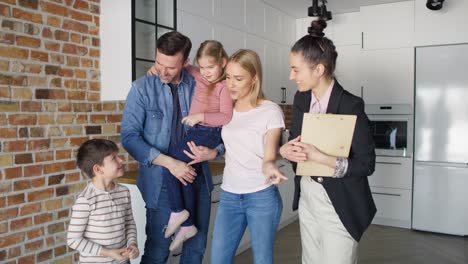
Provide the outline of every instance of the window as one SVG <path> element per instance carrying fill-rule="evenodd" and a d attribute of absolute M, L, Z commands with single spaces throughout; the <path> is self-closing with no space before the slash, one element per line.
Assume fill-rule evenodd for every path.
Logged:
<path fill-rule="evenodd" d="M 133 80 L 137 79 L 145 74 L 148 69 L 154 64 L 156 41 L 158 37 L 167 32 L 176 30 L 176 0 L 132 0 L 132 77 Z"/>

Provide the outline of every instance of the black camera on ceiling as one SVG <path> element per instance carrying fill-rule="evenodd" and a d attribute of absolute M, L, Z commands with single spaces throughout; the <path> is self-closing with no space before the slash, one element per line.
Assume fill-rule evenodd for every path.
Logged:
<path fill-rule="evenodd" d="M 442 8 L 444 0 L 427 0 L 426 7 L 431 10 L 435 11 L 436 10 L 440 10 Z"/>
<path fill-rule="evenodd" d="M 327 1 L 325 0 L 321 0 L 321 4 L 319 7 L 319 0 L 313 0 L 312 3 L 312 7 L 311 5 L 308 9 L 308 16 L 314 17 L 318 17 L 328 21 L 332 19 L 332 15 L 331 11 L 328 11 L 326 5 Z"/>

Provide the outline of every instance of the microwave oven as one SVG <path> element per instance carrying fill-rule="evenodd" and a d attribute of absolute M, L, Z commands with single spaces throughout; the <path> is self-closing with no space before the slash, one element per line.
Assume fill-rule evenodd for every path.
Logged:
<path fill-rule="evenodd" d="M 399 105 L 391 104 L 389 105 L 366 105 L 365 110 L 369 118 L 371 131 L 375 144 L 376 155 L 381 156 L 412 157 L 413 153 L 413 107 L 410 105 Z"/>

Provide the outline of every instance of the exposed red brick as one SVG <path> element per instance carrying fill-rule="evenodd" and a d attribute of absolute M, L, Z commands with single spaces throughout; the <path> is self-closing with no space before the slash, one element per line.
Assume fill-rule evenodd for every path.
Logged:
<path fill-rule="evenodd" d="M 24 203 L 25 201 L 24 193 L 22 193 L 13 195 L 7 197 L 7 202 L 8 206 L 16 205 Z"/>
<path fill-rule="evenodd" d="M 20 208 L 20 215 L 23 216 L 32 214 L 40 212 L 41 207 L 40 203 L 35 203 L 33 204 L 28 204 Z"/>
<path fill-rule="evenodd" d="M 73 3 L 73 8 L 85 11 L 89 11 L 89 6 L 88 2 L 81 0 L 76 0 L 74 4 Z"/>
<path fill-rule="evenodd" d="M 88 140 L 88 137 L 81 137 L 77 138 L 71 138 L 70 141 L 70 145 L 73 146 L 77 147 L 79 146 L 87 140 Z"/>
<path fill-rule="evenodd" d="M 42 248 L 44 244 L 44 240 L 42 239 L 27 243 L 24 246 L 26 252 L 36 251 Z"/>
<path fill-rule="evenodd" d="M 15 182 L 14 183 L 14 190 L 17 191 L 31 188 L 31 184 L 30 180 L 20 180 Z"/>
<path fill-rule="evenodd" d="M 27 264 L 34 263 L 35 261 L 35 256 L 33 255 L 28 255 L 30 256 L 26 256 L 19 258 L 17 264 Z"/>
<path fill-rule="evenodd" d="M 66 31 L 58 30 L 57 29 L 54 33 L 55 39 L 58 40 L 65 41 L 69 41 L 70 35 L 70 33 Z"/>
<path fill-rule="evenodd" d="M 69 10 L 68 14 L 69 16 L 70 17 L 76 20 L 86 22 L 91 22 L 93 21 L 93 17 L 91 15 L 80 12 L 75 11 L 73 10 Z"/>
<path fill-rule="evenodd" d="M 36 115 L 32 114 L 15 114 L 9 116 L 9 123 L 12 125 L 35 125 L 37 120 Z"/>
<path fill-rule="evenodd" d="M 47 19 L 46 24 L 53 27 L 59 28 L 61 24 L 61 18 L 53 16 L 48 16 Z"/>
<path fill-rule="evenodd" d="M 26 49 L 12 47 L 6 46 L 0 46 L 0 57 L 7 58 L 24 59 L 28 59 L 29 53 L 30 52 Z"/>
<path fill-rule="evenodd" d="M 26 153 L 24 154 L 19 154 L 15 155 L 15 164 L 26 164 L 31 163 L 33 162 L 32 155 L 31 153 Z"/>
<path fill-rule="evenodd" d="M 40 177 L 42 178 L 36 178 L 31 180 L 31 185 L 34 187 L 40 187 L 45 186 L 45 177 Z"/>
<path fill-rule="evenodd" d="M 66 77 L 73 77 L 74 72 L 73 69 L 62 68 L 60 69 L 58 74 L 61 76 Z"/>
<path fill-rule="evenodd" d="M 0 34 L 0 43 L 7 44 L 14 44 L 15 42 L 15 35 L 10 33 L 2 32 Z M 0 4 L 0 9 L 1 9 L 1 5 Z M 0 11 L 1 13 L 1 10 Z"/>
<path fill-rule="evenodd" d="M 54 155 L 53 151 L 50 151 L 46 152 L 41 152 L 35 153 L 35 158 L 36 162 L 41 162 L 50 161 L 54 159 Z"/>
<path fill-rule="evenodd" d="M 20 6 L 32 9 L 37 9 L 38 7 L 38 0 L 19 0 L 18 2 Z"/>
<path fill-rule="evenodd" d="M 5 179 L 8 179 L 19 178 L 23 176 L 22 172 L 22 168 L 20 167 L 15 167 L 13 168 L 6 168 L 4 171 L 4 172 Z"/>
<path fill-rule="evenodd" d="M 52 35 L 52 30 L 49 28 L 44 27 L 42 31 L 42 36 L 45 38 L 50 38 L 48 39 L 52 38 L 53 34 Z"/>
<path fill-rule="evenodd" d="M 38 150 L 49 149 L 50 145 L 50 139 L 41 139 L 39 140 L 30 140 L 27 142 L 28 146 L 28 150 L 30 151 L 34 150 Z"/>
<path fill-rule="evenodd" d="M 12 220 L 10 223 L 10 230 L 13 231 L 20 229 L 23 229 L 32 225 L 32 218 L 30 217 L 27 218 L 19 219 Z"/>
<path fill-rule="evenodd" d="M 25 234 L 23 233 L 15 233 L 17 234 L 12 234 L 2 237 L 0 237 L 0 248 L 6 248 L 13 245 L 16 245 L 23 242 L 25 237 Z M 35 261 L 33 261 L 29 263 L 33 263 Z"/>
<path fill-rule="evenodd" d="M 46 250 L 41 252 L 37 254 L 37 261 L 40 262 L 44 262 L 51 259 L 53 256 L 53 249 L 48 249 L 50 250 Z"/>
<path fill-rule="evenodd" d="M 90 49 L 89 54 L 91 57 L 95 57 L 99 58 L 100 56 L 100 50 L 98 49 Z"/>
<path fill-rule="evenodd" d="M 32 60 L 36 60 L 44 62 L 48 62 L 49 58 L 48 53 L 34 50 L 32 50 L 31 53 L 31 58 Z"/>
<path fill-rule="evenodd" d="M 20 46 L 23 46 L 32 48 L 36 48 L 40 47 L 41 43 L 41 41 L 40 39 L 24 36 L 16 36 L 16 44 Z"/>
<path fill-rule="evenodd" d="M 56 4 L 43 1 L 41 1 L 41 7 L 42 11 L 57 15 L 61 16 L 62 17 L 66 16 L 67 12 L 67 8 Z"/>
<path fill-rule="evenodd" d="M 11 208 L 7 209 L 0 209 L 0 221 L 8 220 L 9 219 L 13 219 L 18 216 L 18 208 Z M 2 248 L 1 244 L 0 247 L 1 248 Z"/>
<path fill-rule="evenodd" d="M 82 42 L 81 39 L 81 35 L 75 33 L 71 33 L 71 37 L 70 38 L 71 42 L 79 44 L 81 44 Z M 87 43 L 83 43 L 84 44 L 85 44 Z"/>
<path fill-rule="evenodd" d="M 87 25 L 82 23 L 70 20 L 64 20 L 63 23 L 62 28 L 68 30 L 70 30 L 82 33 L 88 33 L 89 29 Z"/>
<path fill-rule="evenodd" d="M 64 90 L 54 89 L 37 89 L 36 92 L 36 99 L 65 99 L 65 92 Z"/>
<path fill-rule="evenodd" d="M 72 100 L 85 100 L 86 98 L 86 92 L 84 91 L 69 91 L 68 94 L 67 99 Z"/>
<path fill-rule="evenodd" d="M 42 106 L 41 102 L 35 101 L 22 101 L 21 104 L 21 111 L 24 112 L 41 112 L 42 110 Z"/>
<path fill-rule="evenodd" d="M 15 128 L 0 128 L 0 134 L 3 139 L 8 138 L 16 138 L 17 136 L 17 129 Z"/>
<path fill-rule="evenodd" d="M 49 234 L 53 234 L 65 231 L 65 226 L 63 222 L 59 223 L 52 224 L 47 227 L 48 233 Z"/>
<path fill-rule="evenodd" d="M 55 42 L 45 41 L 44 44 L 46 49 L 52 51 L 59 51 L 60 49 L 60 44 Z"/>
<path fill-rule="evenodd" d="M 24 176 L 27 177 L 41 175 L 42 173 L 42 171 L 43 165 L 32 165 L 30 166 L 25 166 L 24 169 Z M 40 187 L 38 186 L 33 184 L 31 184 L 35 187 Z"/>
<path fill-rule="evenodd" d="M 13 11 L 13 17 L 18 19 L 30 21 L 36 23 L 42 24 L 42 15 L 35 13 L 28 12 L 20 9 L 14 8 Z"/>
<path fill-rule="evenodd" d="M 54 189 L 52 188 L 47 189 L 28 193 L 27 194 L 27 201 L 29 202 L 42 200 L 47 199 L 52 197 L 54 193 Z"/>
<path fill-rule="evenodd" d="M 15 258 L 21 255 L 21 248 L 19 247 L 13 247 L 15 248 L 10 248 L 8 251 L 8 257 L 11 258 Z"/>

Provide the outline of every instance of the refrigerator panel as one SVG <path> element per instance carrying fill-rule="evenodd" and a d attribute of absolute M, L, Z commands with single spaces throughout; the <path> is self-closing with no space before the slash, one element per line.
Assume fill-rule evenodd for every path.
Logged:
<path fill-rule="evenodd" d="M 415 107 L 415 160 L 422 161 L 451 162 L 468 162 L 468 139 L 466 135 L 468 130 L 468 105 L 465 101 L 468 97 L 468 44 L 456 45 L 425 47 L 416 48 L 416 76 Z"/>
<path fill-rule="evenodd" d="M 415 162 L 414 171 L 413 210 L 413 218 L 412 225 L 413 229 L 457 235 L 468 235 L 468 197 L 467 193 L 468 179 L 468 167 L 454 167 L 449 164 L 445 165 L 437 165 L 421 162 Z"/>

